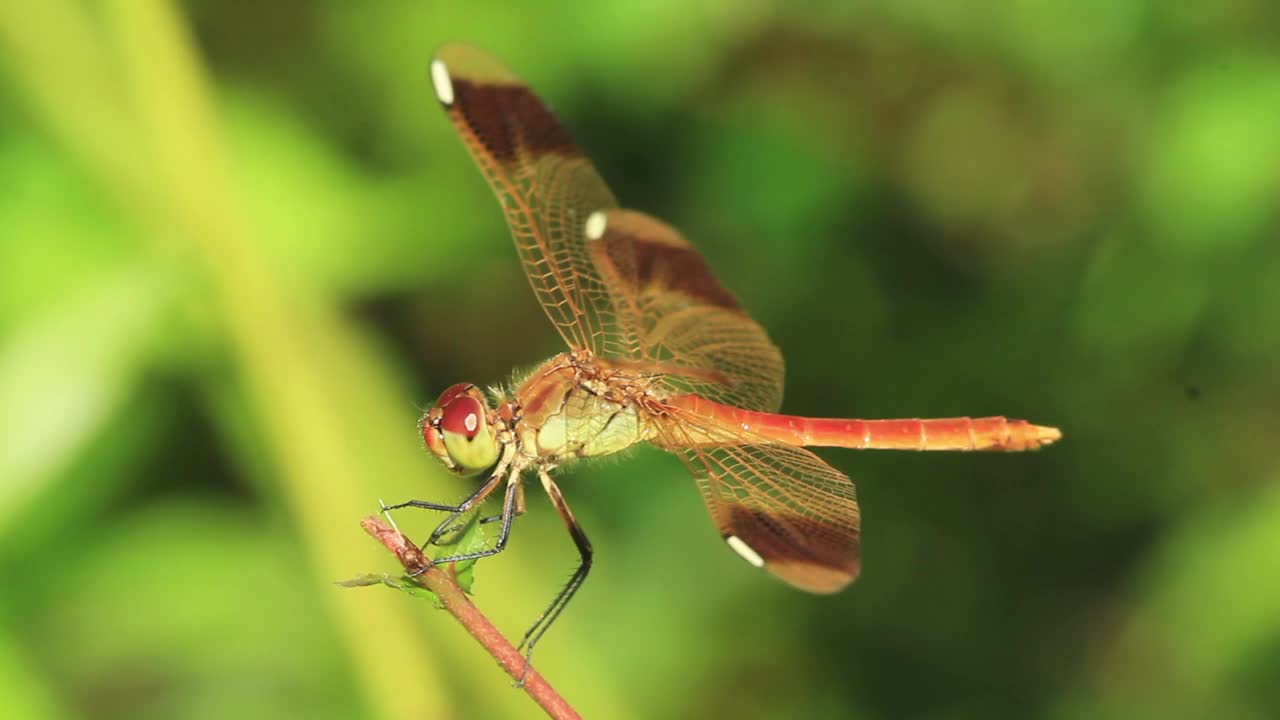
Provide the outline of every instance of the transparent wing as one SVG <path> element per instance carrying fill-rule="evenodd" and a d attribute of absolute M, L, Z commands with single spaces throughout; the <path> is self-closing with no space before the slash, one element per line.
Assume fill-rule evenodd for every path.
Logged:
<path fill-rule="evenodd" d="M 535 295 L 560 334 L 572 349 L 587 349 L 603 357 L 636 358 L 637 345 L 618 321 L 613 301 L 584 246 L 584 221 L 594 211 L 617 206 L 612 193 L 591 164 L 547 107 L 518 77 L 485 51 L 461 44 L 448 44 L 440 48 L 432 65 L 432 78 L 438 97 L 477 165 L 499 199 L 520 258 Z"/>
<path fill-rule="evenodd" d="M 753 410 L 774 411 L 781 405 L 783 378 L 782 357 L 766 334 L 716 281 L 700 256 L 676 230 L 640 213 L 616 210 L 616 202 L 604 181 L 549 110 L 518 77 L 487 53 L 464 44 L 442 46 L 431 68 L 436 92 L 465 145 L 500 201 L 520 258 L 537 299 L 570 348 L 589 350 L 602 357 L 641 361 L 661 394 L 695 393 L 719 402 Z M 586 239 L 587 219 L 603 209 L 600 243 Z"/>
<path fill-rule="evenodd" d="M 653 386 L 663 395 L 695 394 L 727 405 L 774 413 L 781 405 L 784 375 L 782 355 L 765 332 L 739 305 L 736 299 L 717 282 L 703 258 L 678 231 L 663 222 L 639 212 L 613 209 L 601 212 L 588 221 L 589 248 L 611 294 L 628 337 L 635 338 L 638 356 L 648 362 L 658 376 Z"/>
<path fill-rule="evenodd" d="M 712 419 L 669 406 L 652 417 L 658 430 L 655 444 L 678 455 L 695 478 L 712 518 L 724 539 L 743 557 L 797 588 L 816 593 L 836 592 L 855 579 L 860 569 L 860 514 L 852 481 L 807 450 L 773 442 L 736 426 L 728 427 Z"/>

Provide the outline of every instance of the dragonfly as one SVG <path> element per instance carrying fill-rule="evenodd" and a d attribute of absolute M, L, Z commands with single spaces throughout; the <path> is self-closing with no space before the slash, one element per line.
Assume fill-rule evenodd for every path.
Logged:
<path fill-rule="evenodd" d="M 852 480 L 806 448 L 815 446 L 866 449 L 986 451 L 1032 451 L 1060 439 L 1059 429 L 1003 417 L 927 419 L 827 419 L 779 414 L 784 384 L 783 357 L 765 331 L 713 276 L 705 260 L 676 228 L 645 213 L 621 208 L 597 170 L 540 98 L 501 62 L 481 49 L 453 42 L 439 49 L 429 68 L 437 99 L 499 202 L 532 291 L 568 348 L 507 387 L 485 391 L 470 382 L 449 386 L 421 419 L 420 429 L 428 450 L 455 474 L 482 477 L 476 490 L 456 505 L 412 500 L 385 508 L 415 507 L 450 513 L 424 545 L 436 544 L 468 513 L 502 488 L 502 512 L 480 521 L 500 523 L 495 544 L 482 550 L 432 560 L 433 565 L 478 559 L 501 552 L 507 545 L 514 518 L 525 511 L 523 480 L 535 475 L 567 528 L 581 560 L 571 578 L 525 635 L 521 647 L 526 657 L 582 585 L 593 564 L 593 548 L 551 473 L 574 460 L 614 454 L 644 442 L 676 455 L 692 475 L 721 538 L 742 559 L 794 587 L 812 593 L 836 593 L 861 572 L 860 513 Z"/>

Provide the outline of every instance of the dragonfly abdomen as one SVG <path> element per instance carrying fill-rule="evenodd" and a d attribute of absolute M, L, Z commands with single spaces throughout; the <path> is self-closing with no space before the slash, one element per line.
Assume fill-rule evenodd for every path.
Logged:
<path fill-rule="evenodd" d="M 924 451 L 935 450 L 978 451 L 984 450 L 1017 451 L 1036 449 L 1057 439 L 1060 435 L 1057 430 L 1033 425 L 1025 421 L 998 416 L 981 418 L 960 417 L 956 418 L 924 419 L 858 420 L 800 418 L 800 443 L 809 446 L 824 446 L 863 449 L 890 449 Z"/>
<path fill-rule="evenodd" d="M 1003 417 L 922 419 L 918 418 L 873 420 L 826 418 L 811 418 L 753 411 L 727 406 L 689 394 L 671 399 L 670 404 L 772 441 L 794 446 L 812 446 L 869 449 L 979 451 L 1019 451 L 1039 448 L 1058 439 L 1061 435 L 1057 429 L 1033 425 L 1025 421 Z"/>

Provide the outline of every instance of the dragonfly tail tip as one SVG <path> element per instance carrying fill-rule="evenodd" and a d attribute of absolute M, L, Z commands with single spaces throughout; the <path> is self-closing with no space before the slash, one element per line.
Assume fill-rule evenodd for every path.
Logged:
<path fill-rule="evenodd" d="M 1046 426 L 1034 426 L 1035 438 L 1039 446 L 1046 446 L 1062 438 L 1062 433 L 1058 428 Z"/>

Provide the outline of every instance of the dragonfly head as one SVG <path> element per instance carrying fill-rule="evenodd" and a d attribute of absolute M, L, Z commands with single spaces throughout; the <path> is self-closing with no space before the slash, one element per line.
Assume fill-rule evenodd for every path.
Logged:
<path fill-rule="evenodd" d="M 490 468 L 497 462 L 500 450 L 494 427 L 483 393 L 474 384 L 460 383 L 447 388 L 421 420 L 422 434 L 428 448 L 450 470 L 460 475 L 472 475 Z"/>

